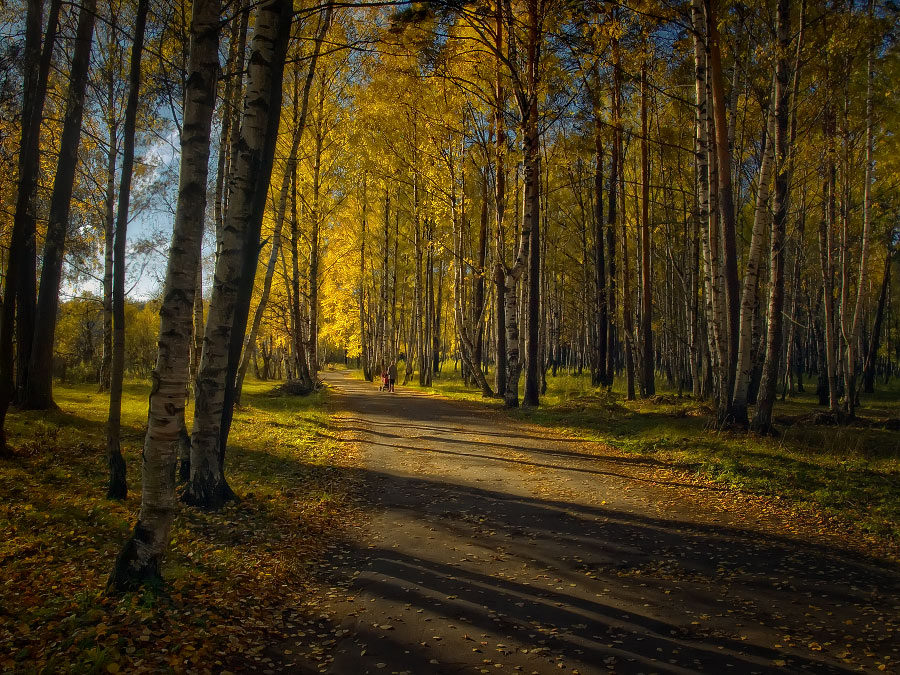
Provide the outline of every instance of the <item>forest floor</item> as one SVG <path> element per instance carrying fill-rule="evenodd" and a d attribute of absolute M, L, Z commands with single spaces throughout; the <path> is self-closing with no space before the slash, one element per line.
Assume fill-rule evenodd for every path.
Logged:
<path fill-rule="evenodd" d="M 241 672 L 267 670 L 272 663 L 263 650 L 280 636 L 316 633 L 315 598 L 319 596 L 318 566 L 326 549 L 355 516 L 350 495 L 354 486 L 347 473 L 355 463 L 352 449 L 332 440 L 325 394 L 319 393 L 305 398 L 272 394 L 273 383 L 247 382 L 232 428 L 226 472 L 241 500 L 212 515 L 187 506 L 180 509 L 173 528 L 162 588 L 110 598 L 103 592 L 116 555 L 134 523 L 140 503 L 140 452 L 146 420 L 149 383 L 126 383 L 123 404 L 123 448 L 128 468 L 129 498 L 125 503 L 106 501 L 105 424 L 108 395 L 96 393 L 96 385 L 57 385 L 54 396 L 61 410 L 49 412 L 12 412 L 9 429 L 16 456 L 0 463 L 0 672 L 40 673 Z"/>
<path fill-rule="evenodd" d="M 148 386 L 132 382 L 125 387 L 123 441 L 132 493 L 124 504 L 105 500 L 105 397 L 89 386 L 57 386 L 58 412 L 13 412 L 9 432 L 17 454 L 0 464 L 0 672 L 250 672 L 443 674 L 460 672 L 591 673 L 713 672 L 900 672 L 900 575 L 895 534 L 897 431 L 793 427 L 781 439 L 753 440 L 705 429 L 702 407 L 680 399 L 631 404 L 557 386 L 539 410 L 504 411 L 465 392 L 446 378 L 438 392 L 403 388 L 389 395 L 345 372 L 325 374 L 331 390 L 304 398 L 274 394 L 272 383 L 249 382 L 235 418 L 225 471 L 242 500 L 213 515 L 183 506 L 174 525 L 163 588 L 112 598 L 102 592 L 113 560 L 135 519 L 140 499 L 139 468 Z M 857 490 L 857 502 L 839 510 L 840 496 Z"/>
<path fill-rule="evenodd" d="M 772 498 L 755 497 L 613 447 L 583 441 L 476 404 L 448 400 L 408 388 L 389 395 L 345 372 L 327 375 L 335 390 L 337 440 L 363 451 L 362 479 L 371 517 L 331 554 L 330 592 L 319 610 L 322 640 L 310 651 L 301 639 L 281 640 L 268 651 L 277 669 L 343 674 L 348 673 L 634 673 L 900 672 L 900 566 L 866 552 L 866 543 Z"/>

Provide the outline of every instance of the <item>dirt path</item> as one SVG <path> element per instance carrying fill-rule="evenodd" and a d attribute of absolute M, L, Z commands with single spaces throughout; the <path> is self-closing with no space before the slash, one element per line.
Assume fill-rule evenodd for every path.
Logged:
<path fill-rule="evenodd" d="M 335 388 L 342 413 L 342 436 L 361 441 L 372 517 L 357 539 L 336 551 L 331 562 L 332 588 L 317 626 L 320 644 L 315 653 L 289 657 L 284 663 L 300 670 L 345 675 L 368 673 L 633 673 L 900 672 L 900 570 L 772 532 L 786 531 L 785 523 L 750 523 L 713 489 L 687 485 L 653 465 L 625 457 L 590 455 L 580 443 L 517 425 L 498 413 L 403 390 L 391 395 L 340 372 L 325 378 Z"/>

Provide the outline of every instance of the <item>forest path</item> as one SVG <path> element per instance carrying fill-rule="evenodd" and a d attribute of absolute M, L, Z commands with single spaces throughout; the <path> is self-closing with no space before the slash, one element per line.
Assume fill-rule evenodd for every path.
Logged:
<path fill-rule="evenodd" d="M 726 491 L 692 484 L 647 460 L 623 456 L 511 420 L 498 412 L 401 388 L 391 395 L 342 371 L 325 375 L 335 394 L 341 439 L 361 444 L 370 517 L 355 540 L 337 548 L 329 562 L 331 591 L 323 602 L 318 648 L 304 655 L 299 643 L 284 664 L 306 672 L 350 674 L 377 673 L 654 673 L 879 672 L 900 672 L 900 570 L 786 534 L 787 522 L 771 522 Z"/>

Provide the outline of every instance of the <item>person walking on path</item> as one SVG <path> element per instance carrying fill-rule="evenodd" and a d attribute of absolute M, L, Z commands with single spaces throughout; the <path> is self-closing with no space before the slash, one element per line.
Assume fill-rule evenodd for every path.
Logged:
<path fill-rule="evenodd" d="M 393 360 L 390 365 L 388 372 L 389 391 L 394 394 L 394 389 L 397 376 L 397 371 L 396 360 Z"/>

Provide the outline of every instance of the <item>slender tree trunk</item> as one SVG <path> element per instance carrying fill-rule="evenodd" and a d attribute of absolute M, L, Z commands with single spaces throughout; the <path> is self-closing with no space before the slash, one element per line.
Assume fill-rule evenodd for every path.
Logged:
<path fill-rule="evenodd" d="M 518 281 L 527 267 L 529 274 L 528 311 L 526 315 L 526 358 L 527 366 L 524 401 L 526 405 L 539 405 L 538 362 L 538 329 L 540 253 L 538 243 L 540 239 L 540 189 L 539 185 L 540 167 L 540 142 L 537 114 L 537 94 L 539 49 L 538 38 L 538 0 L 529 0 L 527 7 L 529 25 L 526 51 L 525 86 L 516 92 L 522 120 L 522 132 L 524 175 L 524 211 L 518 251 L 513 269 L 507 273 L 505 281 L 507 365 L 507 385 L 504 398 L 506 407 L 518 407 L 518 386 L 522 365 L 520 361 L 519 344 Z"/>
<path fill-rule="evenodd" d="M 227 195 L 225 190 L 228 180 L 239 134 L 240 114 L 240 107 L 245 65 L 244 61 L 250 9 L 244 5 L 244 0 L 237 0 L 231 24 L 228 63 L 231 72 L 226 75 L 223 97 L 221 129 L 217 165 L 214 202 L 214 218 L 217 248 L 221 239 L 224 225 L 224 215 L 227 204 Z"/>
<path fill-rule="evenodd" d="M 494 280 L 495 322 L 495 390 L 500 397 L 507 391 L 508 353 L 506 338 L 505 293 L 505 269 L 504 252 L 505 247 L 504 218 L 506 206 L 506 171 L 505 158 L 507 141 L 504 123 L 504 111 L 506 104 L 506 95 L 501 74 L 500 57 L 503 53 L 504 36 L 503 1 L 498 1 L 496 6 L 495 49 L 497 57 L 495 61 L 496 70 L 494 123 L 495 129 L 495 218 L 496 222 Z"/>
<path fill-rule="evenodd" d="M 194 0 L 192 7 L 189 73 L 185 94 L 178 201 L 160 314 L 159 350 L 149 402 L 148 425 L 143 451 L 141 510 L 134 531 L 119 553 L 108 583 L 109 591 L 122 591 L 159 580 L 162 562 L 175 512 L 175 471 L 180 425 L 186 401 L 193 302 L 202 241 L 203 219 L 196 216 L 205 213 L 212 111 L 214 107 L 218 62 L 219 0 Z"/>
<path fill-rule="evenodd" d="M 641 395 L 646 398 L 655 394 L 654 368 L 655 362 L 652 329 L 652 304 L 651 251 L 649 211 L 650 184 L 648 142 L 648 125 L 646 91 L 647 85 L 646 63 L 641 64 L 641 121 L 642 125 L 641 156 L 642 201 L 641 206 L 641 279 L 642 283 L 641 304 L 641 324 L 642 364 Z"/>
<path fill-rule="evenodd" d="M 863 206 L 863 226 L 856 297 L 852 314 L 848 325 L 846 313 L 842 312 L 842 326 L 846 348 L 844 409 L 850 419 L 854 418 L 856 401 L 857 355 L 856 350 L 860 337 L 862 308 L 865 303 L 865 294 L 867 285 L 868 263 L 871 235 L 871 208 L 872 200 L 871 191 L 874 169 L 873 104 L 874 48 L 870 42 L 867 60 L 867 76 L 865 132 L 866 145 Z M 873 17 L 873 0 L 869 1 L 869 17 Z M 845 293 L 849 292 L 849 288 L 845 288 Z"/>
<path fill-rule="evenodd" d="M 617 309 L 616 300 L 616 234 L 618 183 L 619 179 L 622 137 L 621 122 L 621 71 L 619 61 L 618 40 L 614 40 L 614 53 L 612 107 L 614 129 L 610 165 L 608 201 L 608 214 L 606 232 L 607 265 L 608 273 L 608 309 L 607 314 L 608 318 L 605 378 L 607 386 L 611 387 L 613 382 L 615 366 Z"/>
<path fill-rule="evenodd" d="M 767 113 L 767 123 L 763 138 L 763 152 L 758 179 L 757 196 L 749 252 L 744 275 L 741 308 L 737 368 L 732 406 L 732 415 L 736 423 L 745 426 L 749 424 L 748 411 L 748 394 L 750 387 L 752 365 L 751 361 L 752 327 L 756 303 L 759 272 L 768 214 L 769 185 L 771 178 L 775 152 L 774 126 L 775 120 L 773 115 Z"/>
<path fill-rule="evenodd" d="M 320 196 L 321 162 L 324 140 L 323 121 L 324 103 L 326 91 L 324 85 L 321 89 L 318 105 L 318 114 L 316 122 L 316 140 L 314 160 L 312 206 L 310 213 L 311 227 L 310 238 L 309 285 L 309 340 L 308 353 L 311 379 L 315 385 L 317 377 L 319 359 L 318 350 L 318 317 L 320 222 Z"/>
<path fill-rule="evenodd" d="M 886 254 L 883 276 L 872 331 L 869 342 L 863 372 L 863 392 L 868 393 L 874 393 L 875 369 L 880 343 L 884 313 L 890 283 L 891 269 L 893 258 L 890 248 Z"/>
<path fill-rule="evenodd" d="M 732 155 L 729 140 L 718 28 L 717 6 L 720 0 L 706 0 L 709 44 L 708 53 L 709 80 L 711 92 L 717 160 L 718 192 L 717 199 L 722 231 L 722 263 L 725 291 L 725 303 L 727 323 L 723 328 L 727 330 L 727 364 L 724 397 L 726 408 L 730 409 L 730 401 L 734 386 L 735 367 L 737 363 L 740 302 L 737 267 L 735 211 L 732 184 Z"/>
<path fill-rule="evenodd" d="M 595 337 L 593 341 L 595 346 L 592 365 L 592 384 L 597 386 L 609 383 L 606 376 L 607 363 L 608 333 L 608 295 L 606 285 L 607 276 L 604 234 L 603 183 L 603 150 L 599 110 L 595 110 L 595 153 L 594 200 L 594 267 L 595 305 L 598 321 L 595 327 Z"/>
<path fill-rule="evenodd" d="M 8 255 L 0 330 L 0 455 L 7 451 L 5 436 L 5 419 L 8 408 L 13 399 L 24 400 L 34 333 L 36 294 L 36 255 L 37 189 L 40 161 L 40 131 L 52 54 L 55 42 L 61 1 L 51 1 L 43 49 L 40 40 L 43 2 L 29 0 L 25 15 L 24 84 L 18 174 L 19 182 L 9 246 L 17 255 Z M 16 338 L 16 350 L 13 346 L 14 333 Z"/>
<path fill-rule="evenodd" d="M 488 242 L 488 180 L 485 173 L 482 177 L 482 199 L 480 215 L 476 273 L 473 282 L 473 327 L 475 332 L 473 358 L 476 367 L 480 372 L 482 368 L 484 335 L 484 315 L 486 307 L 485 290 L 485 281 L 487 272 L 486 265 Z M 482 387 L 484 396 L 493 396 L 492 391 L 488 385 L 487 388 Z"/>
<path fill-rule="evenodd" d="M 224 476 L 224 455 L 233 409 L 234 386 L 246 325 L 257 262 L 260 232 L 272 169 L 281 106 L 283 71 L 292 11 L 291 0 L 269 0 L 258 7 L 251 49 L 238 152 L 233 156 L 227 208 L 206 325 L 203 352 L 196 390 L 194 424 L 191 446 L 191 477 L 183 495 L 184 502 L 207 509 L 217 509 L 234 496 Z"/>
<path fill-rule="evenodd" d="M 777 15 L 778 58 L 776 63 L 775 84 L 775 131 L 774 138 L 777 169 L 773 202 L 773 218 L 770 241 L 770 287 L 766 352 L 753 426 L 759 432 L 769 432 L 772 428 L 772 414 L 778 382 L 778 372 L 783 349 L 784 261 L 784 250 L 789 193 L 789 143 L 790 69 L 788 62 L 788 52 L 791 36 L 790 0 L 777 0 Z"/>
<path fill-rule="evenodd" d="M 114 247 L 113 312 L 113 349 L 111 365 L 109 409 L 107 427 L 107 457 L 109 472 L 107 498 L 123 500 L 127 497 L 126 468 L 120 447 L 121 403 L 124 373 L 125 349 L 125 285 L 126 239 L 132 178 L 134 161 L 136 125 L 141 81 L 141 64 L 145 29 L 149 0 L 138 0 L 135 19 L 129 76 L 129 91 L 126 106 L 123 133 L 123 156 Z"/>
<path fill-rule="evenodd" d="M 361 197 L 362 205 L 362 211 L 360 241 L 360 256 L 358 297 L 360 328 L 360 341 L 361 363 L 364 377 L 367 381 L 371 381 L 373 374 L 368 357 L 368 353 L 365 296 L 365 279 L 366 243 L 367 217 L 367 174 L 363 173 Z M 407 365 L 410 362 L 408 355 Z M 407 369 L 407 380 L 408 378 L 408 367 Z"/>
<path fill-rule="evenodd" d="M 293 374 L 289 376 L 300 380 L 304 388 L 312 387 L 312 381 L 308 369 L 308 361 L 306 355 L 305 338 L 302 327 L 304 322 L 302 317 L 300 300 L 301 294 L 300 286 L 299 251 L 299 220 L 297 210 L 297 170 L 296 163 L 292 166 L 291 175 L 291 189 L 292 193 L 291 206 L 291 256 L 292 262 L 289 292 L 291 346 L 293 354 Z"/>
<path fill-rule="evenodd" d="M 35 314 L 34 330 L 23 407 L 33 409 L 47 409 L 54 406 L 52 394 L 52 360 L 64 250 L 80 142 L 85 93 L 88 77 L 95 16 L 96 0 L 83 0 L 79 15 L 67 97 L 66 111 L 60 141 L 60 148 L 45 240 L 40 289 Z"/>
<path fill-rule="evenodd" d="M 104 216 L 104 274 L 102 283 L 103 293 L 103 342 L 98 393 L 109 391 L 113 344 L 113 257 L 115 224 L 115 181 L 117 169 L 118 139 L 118 122 L 115 115 L 115 104 L 114 79 L 111 74 L 107 82 L 107 102 L 109 118 L 108 122 L 109 144 L 107 151 L 107 179 Z M 113 17 L 111 31 L 115 35 L 117 25 Z"/>
<path fill-rule="evenodd" d="M 820 260 L 823 279 L 824 338 L 825 360 L 819 366 L 825 368 L 825 376 L 829 397 L 829 406 L 832 414 L 839 415 L 839 395 L 837 385 L 837 352 L 835 324 L 834 279 L 833 259 L 833 228 L 835 220 L 835 177 L 836 171 L 833 158 L 834 117 L 827 103 L 824 115 L 826 145 L 825 178 L 823 189 L 823 215 L 820 225 L 819 238 Z"/>

